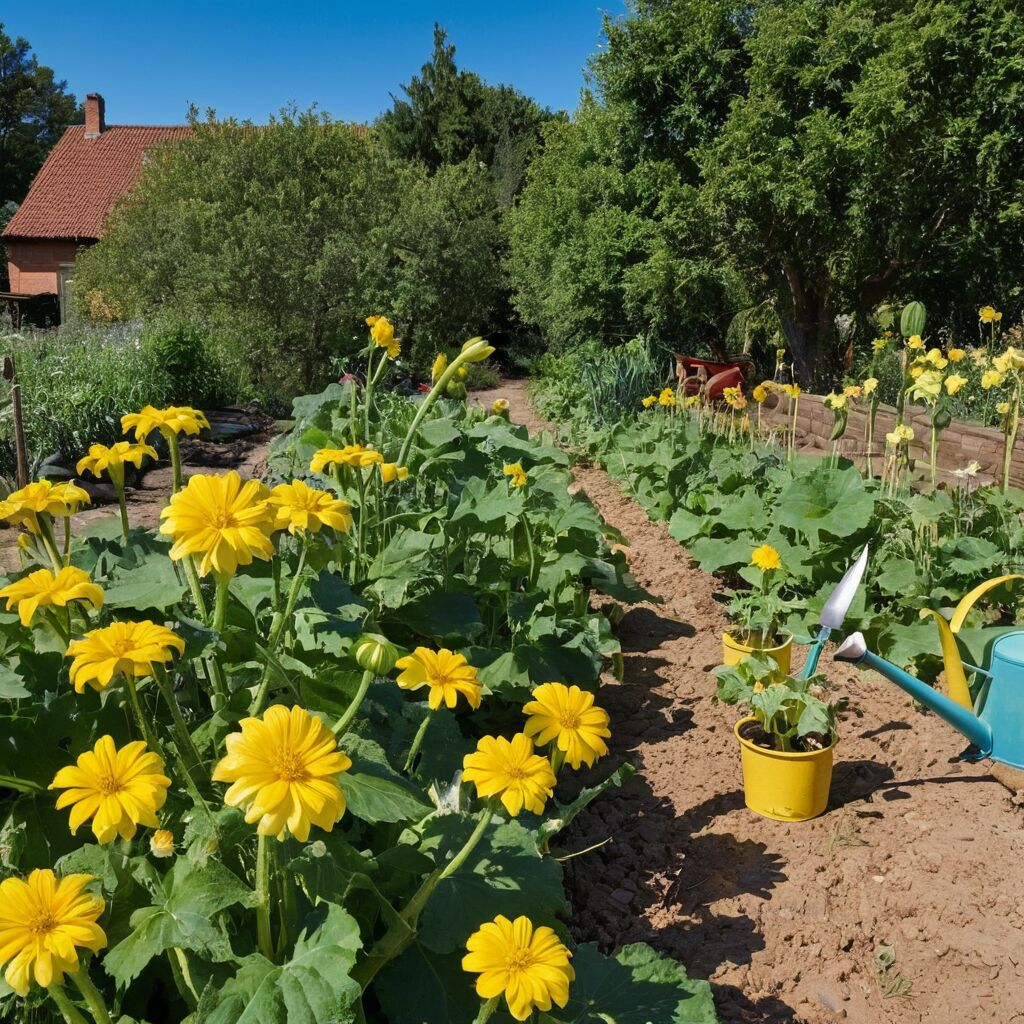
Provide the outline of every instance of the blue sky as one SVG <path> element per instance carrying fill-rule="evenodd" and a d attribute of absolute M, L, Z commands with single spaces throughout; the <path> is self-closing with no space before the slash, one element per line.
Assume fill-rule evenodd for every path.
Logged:
<path fill-rule="evenodd" d="M 8 35 L 27 37 L 42 64 L 49 65 L 79 98 L 94 90 L 105 96 L 108 123 L 182 123 L 188 102 L 242 119 L 263 120 L 290 100 L 305 108 L 314 102 L 337 118 L 368 122 L 389 105 L 389 95 L 418 70 L 430 53 L 434 20 L 447 28 L 460 67 L 476 71 L 489 82 L 512 84 L 548 107 L 573 109 L 583 83 L 582 66 L 601 41 L 602 13 L 623 14 L 625 0 L 497 0 L 394 0 L 367 4 L 345 0 L 219 0 L 205 3 L 189 0 L 158 3 L 103 0 L 62 0 L 56 4 L 10 4 L 2 17 Z"/>

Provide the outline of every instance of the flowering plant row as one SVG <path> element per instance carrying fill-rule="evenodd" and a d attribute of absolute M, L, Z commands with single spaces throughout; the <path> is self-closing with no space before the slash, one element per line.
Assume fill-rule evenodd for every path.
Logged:
<path fill-rule="evenodd" d="M 569 495 L 565 457 L 505 421 L 442 396 L 460 367 L 490 351 L 479 339 L 468 343 L 417 405 L 385 394 L 381 384 L 401 345 L 386 318 L 372 318 L 369 378 L 297 400 L 295 429 L 274 444 L 272 485 L 226 473 L 182 476 L 176 439 L 206 422 L 197 410 L 146 408 L 123 424 L 135 439 L 89 454 L 83 467 L 122 488 L 124 462 L 151 458 L 154 431 L 169 442 L 176 478 L 157 531 L 132 526 L 127 514 L 77 532 L 71 516 L 89 497 L 75 484 L 32 483 L 0 504 L 0 516 L 20 529 L 24 569 L 0 583 L 0 704 L 5 742 L 0 750 L 0 1016 L 97 1022 L 377 1022 L 638 1019 L 714 1021 L 708 987 L 642 945 L 608 956 L 569 939 L 560 867 L 550 845 L 585 804 L 629 776 L 629 766 L 601 771 L 613 727 L 596 691 L 599 673 L 618 653 L 606 619 L 588 608 L 591 588 L 627 600 L 638 593 L 590 503 Z M 565 777 L 596 764 L 597 784 L 561 790 Z"/>
<path fill-rule="evenodd" d="M 724 572 L 735 585 L 732 607 L 738 623 L 757 627 L 785 611 L 784 625 L 799 637 L 810 634 L 823 602 L 866 542 L 871 545 L 874 570 L 868 574 L 847 619 L 848 628 L 863 631 L 874 649 L 899 664 L 937 673 L 942 665 L 934 651 L 934 626 L 920 618 L 920 609 L 950 606 L 984 574 L 1014 571 L 1024 559 L 1024 492 L 978 485 L 965 473 L 955 486 L 917 494 L 902 488 L 894 492 L 881 480 L 865 477 L 847 459 L 803 457 L 777 445 L 759 442 L 753 432 L 712 429 L 711 413 L 660 414 L 640 409 L 609 425 L 594 425 L 582 403 L 578 415 L 566 414 L 557 381 L 549 391 L 542 381 L 536 392 L 542 412 L 561 416 L 569 434 L 608 469 L 654 518 L 667 521 L 670 532 L 708 572 Z M 978 660 L 1004 622 L 1015 622 L 1016 597 L 1005 587 L 990 591 L 959 637 Z M 751 563 L 751 552 L 766 544 L 778 554 L 780 564 L 770 570 L 770 587 L 765 587 L 763 567 Z"/>

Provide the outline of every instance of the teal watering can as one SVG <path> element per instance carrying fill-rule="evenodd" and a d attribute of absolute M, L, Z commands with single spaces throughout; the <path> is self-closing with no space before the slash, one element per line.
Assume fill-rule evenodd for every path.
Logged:
<path fill-rule="evenodd" d="M 1024 769 L 1024 629 L 1005 634 L 993 643 L 988 668 L 982 668 L 963 662 L 955 638 L 975 602 L 988 591 L 1010 580 L 1024 578 L 1017 573 L 991 579 L 974 588 L 959 602 L 948 622 L 939 612 L 922 608 L 921 617 L 933 616 L 937 623 L 944 662 L 948 695 L 942 693 L 867 649 L 863 635 L 858 632 L 849 636 L 833 655 L 837 659 L 868 666 L 894 682 L 916 700 L 937 714 L 966 737 L 975 749 L 963 755 L 966 760 L 991 759 L 1018 769 Z M 973 696 L 967 681 L 965 669 L 981 680 Z"/>

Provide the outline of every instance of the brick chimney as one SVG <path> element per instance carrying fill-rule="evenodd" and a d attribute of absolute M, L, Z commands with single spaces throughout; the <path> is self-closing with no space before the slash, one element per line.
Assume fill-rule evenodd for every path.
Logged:
<path fill-rule="evenodd" d="M 89 93 L 86 98 L 85 105 L 85 139 L 96 139 L 105 129 L 105 105 L 103 97 L 98 93 Z"/>

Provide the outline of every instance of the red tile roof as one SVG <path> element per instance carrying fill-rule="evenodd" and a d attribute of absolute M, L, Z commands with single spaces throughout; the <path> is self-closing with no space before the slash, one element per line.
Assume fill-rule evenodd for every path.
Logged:
<path fill-rule="evenodd" d="M 145 151 L 158 142 L 187 138 L 193 130 L 187 126 L 108 126 L 97 138 L 85 139 L 85 125 L 74 125 L 67 129 L 38 172 L 25 199 L 4 230 L 3 237 L 90 240 L 101 238 L 105 218 L 119 199 L 130 190 L 138 177 Z"/>

